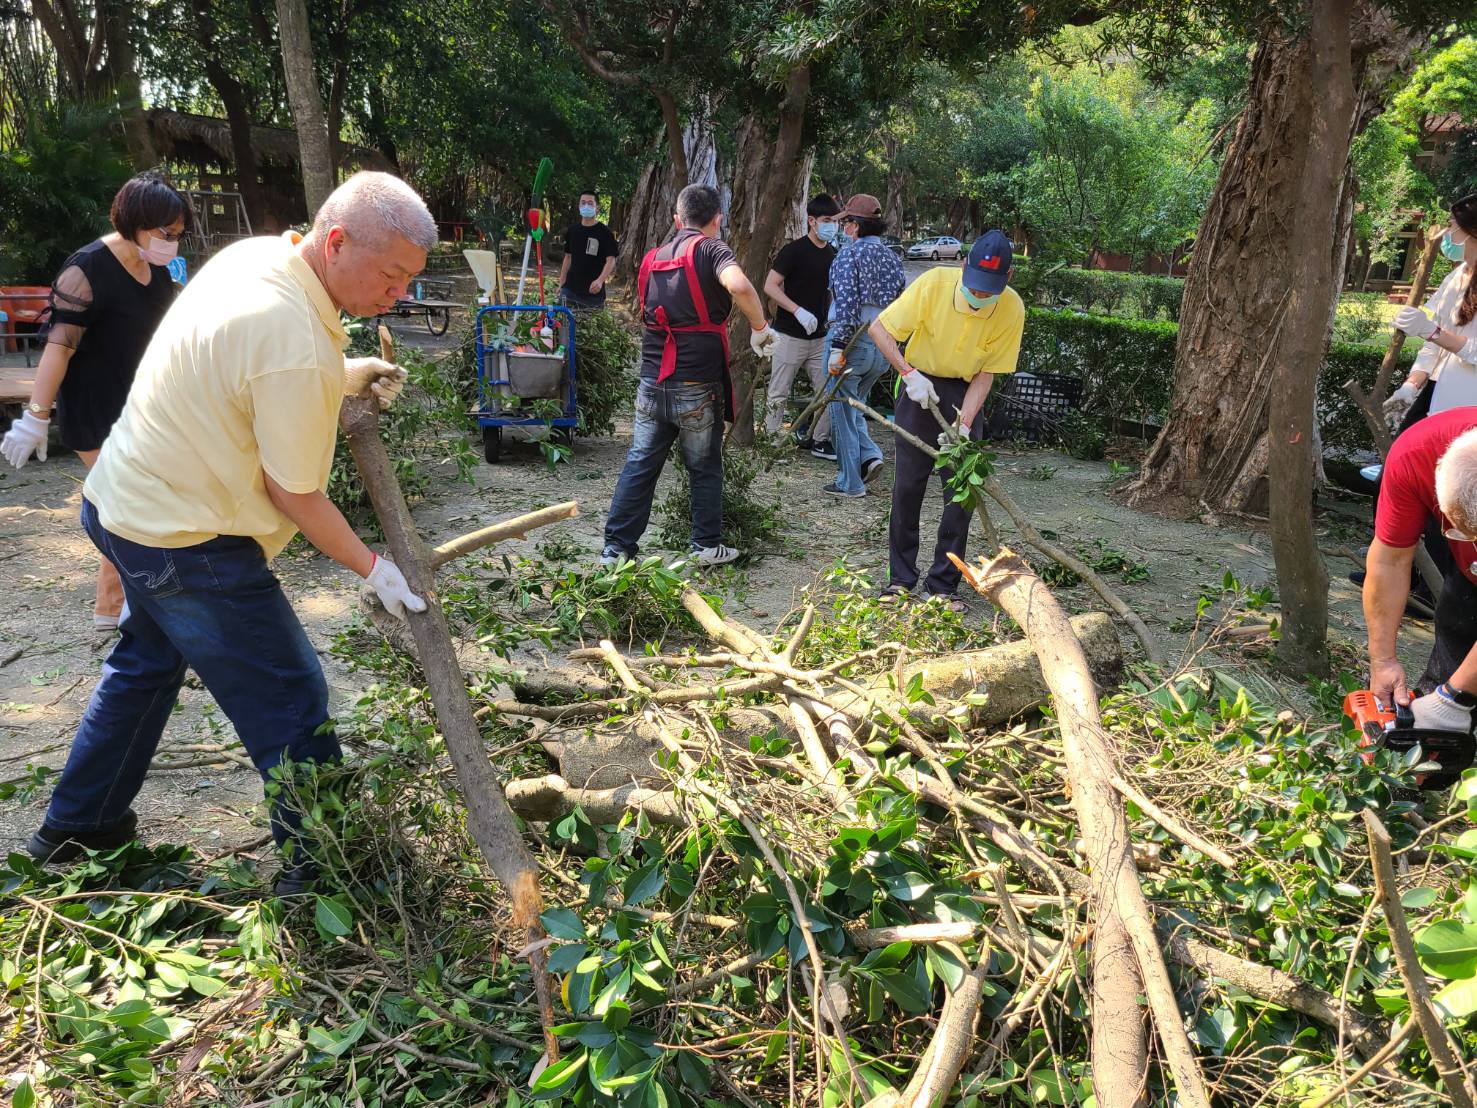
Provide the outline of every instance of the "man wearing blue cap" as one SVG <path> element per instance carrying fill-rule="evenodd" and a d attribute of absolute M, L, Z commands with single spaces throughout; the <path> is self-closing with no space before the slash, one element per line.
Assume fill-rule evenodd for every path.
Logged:
<path fill-rule="evenodd" d="M 896 409 L 896 425 L 929 442 L 938 435 L 937 423 L 926 407 L 931 401 L 971 439 L 982 438 L 983 426 L 978 417 L 995 375 L 1015 372 L 1026 313 L 1020 296 L 1008 286 L 1013 255 L 1011 242 L 1001 230 L 990 230 L 975 241 L 961 270 L 937 267 L 917 278 L 870 326 L 869 333 L 879 349 L 900 375 L 902 386 Z M 918 581 L 917 559 L 922 501 L 935 461 L 900 437 L 898 441 L 889 536 L 889 595 L 900 596 L 911 593 Z M 946 556 L 964 556 L 970 513 L 949 496 L 940 521 L 932 565 L 924 584 L 927 593 L 953 602 L 961 575 Z"/>

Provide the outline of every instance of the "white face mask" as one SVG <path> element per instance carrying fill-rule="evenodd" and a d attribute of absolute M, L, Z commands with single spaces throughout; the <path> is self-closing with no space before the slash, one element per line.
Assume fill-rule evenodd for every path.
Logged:
<path fill-rule="evenodd" d="M 150 264 L 158 266 L 165 266 L 176 257 L 178 250 L 178 243 L 169 241 L 150 234 L 148 241 L 148 246 L 139 249 L 141 256 Z"/>

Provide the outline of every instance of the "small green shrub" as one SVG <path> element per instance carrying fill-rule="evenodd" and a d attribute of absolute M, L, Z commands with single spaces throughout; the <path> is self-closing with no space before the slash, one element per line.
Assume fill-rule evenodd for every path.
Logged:
<path fill-rule="evenodd" d="M 1047 266 L 1039 270 L 1033 265 L 1022 263 L 1015 267 L 1013 284 L 1027 301 L 1045 307 L 1067 308 L 1113 316 L 1149 320 L 1162 319 L 1173 322 L 1178 321 L 1185 280 L 1146 274 Z"/>
<path fill-rule="evenodd" d="M 728 447 L 723 452 L 722 542 L 746 553 L 778 549 L 784 527 L 779 499 L 763 500 L 754 489 L 754 482 L 764 468 L 761 457 L 751 450 Z M 660 521 L 656 542 L 665 549 L 684 551 L 689 550 L 691 535 L 691 487 L 680 450 L 674 447 L 672 456 L 679 479 L 677 487 L 656 506 L 656 513 Z"/>
<path fill-rule="evenodd" d="M 575 368 L 577 400 L 580 419 L 579 434 L 590 437 L 608 435 L 614 431 L 616 415 L 629 410 L 635 396 L 640 349 L 632 329 L 612 311 L 607 309 L 576 312 Z"/>
<path fill-rule="evenodd" d="M 1178 327 L 1174 323 L 1126 319 L 1029 308 L 1022 345 L 1020 369 L 1037 374 L 1069 374 L 1082 378 L 1080 410 L 1065 419 L 1064 445 L 1077 457 L 1098 458 L 1106 444 L 1107 421 L 1114 418 L 1161 424 L 1166 414 L 1173 388 Z M 1369 433 L 1360 414 L 1342 388 L 1351 377 L 1367 390 L 1372 387 L 1384 354 L 1384 346 L 1332 341 L 1316 390 L 1321 437 L 1326 448 L 1363 449 L 1369 446 Z M 1402 380 L 1414 356 L 1409 347 L 1399 357 L 1392 380 Z"/>
<path fill-rule="evenodd" d="M 115 108 L 79 103 L 70 103 L 27 113 L 23 139 L 12 148 L 0 151 L 0 239 L 6 244 L 0 252 L 0 283 L 49 285 L 67 256 L 109 229 L 109 210 L 114 195 L 130 174 L 115 129 L 121 117 Z"/>

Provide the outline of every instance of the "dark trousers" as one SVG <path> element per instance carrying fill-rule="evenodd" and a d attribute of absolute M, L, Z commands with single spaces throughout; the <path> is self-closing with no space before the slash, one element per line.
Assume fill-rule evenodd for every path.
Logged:
<path fill-rule="evenodd" d="M 720 545 L 722 516 L 724 404 L 722 383 L 680 382 L 671 377 L 664 383 L 642 378 L 637 393 L 632 445 L 621 473 L 609 511 L 604 536 L 604 553 L 636 556 L 639 540 L 648 525 L 655 489 L 673 443 L 679 443 L 689 476 L 692 520 L 691 549 L 695 551 Z"/>
<path fill-rule="evenodd" d="M 1434 644 L 1424 673 L 1418 685 L 1420 693 L 1430 692 L 1439 684 L 1449 679 L 1477 642 L 1477 588 L 1449 558 L 1444 573 L 1441 595 L 1437 603 L 1434 620 Z"/>
<path fill-rule="evenodd" d="M 934 460 L 903 439 L 898 437 L 889 534 L 889 583 L 912 589 L 918 580 L 917 560 L 922 502 L 934 467 Z M 972 512 L 955 502 L 947 488 L 948 470 L 938 471 L 946 502 L 938 528 L 932 566 L 924 583 L 929 594 L 953 595 L 962 576 L 948 559 L 949 552 L 963 559 Z M 931 412 L 910 400 L 902 389 L 897 397 L 895 424 L 929 444 L 936 442 L 941 429 Z M 939 409 L 949 421 L 955 420 L 969 383 L 962 379 L 929 376 L 939 397 Z M 982 439 L 985 419 L 977 415 L 970 438 Z"/>
<path fill-rule="evenodd" d="M 223 536 L 186 548 L 166 549 L 135 544 L 102 528 L 95 507 L 84 498 L 81 523 L 99 551 L 118 568 L 126 599 L 117 643 L 107 658 L 50 801 L 45 823 L 55 829 L 81 833 L 109 830 L 121 823 L 143 783 L 189 666 L 193 669 L 234 726 L 244 748 L 265 780 L 283 760 L 325 762 L 338 760 L 341 752 L 329 718 L 327 685 L 315 652 L 254 538 Z M 272 832 L 279 845 L 286 844 L 301 821 L 296 812 L 279 801 L 272 810 Z"/>

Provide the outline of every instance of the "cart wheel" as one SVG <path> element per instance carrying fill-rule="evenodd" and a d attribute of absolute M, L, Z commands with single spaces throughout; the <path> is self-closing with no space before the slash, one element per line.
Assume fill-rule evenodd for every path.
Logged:
<path fill-rule="evenodd" d="M 568 447 L 573 448 L 575 435 L 574 428 L 570 427 L 554 428 L 554 432 L 559 441 Z"/>
<path fill-rule="evenodd" d="M 499 462 L 502 448 L 502 428 L 495 426 L 482 426 L 482 437 L 485 461 L 489 464 L 495 464 Z"/>
<path fill-rule="evenodd" d="M 426 323 L 428 332 L 433 336 L 441 336 L 448 330 L 450 322 L 450 309 L 442 308 L 438 309 L 428 309 L 426 315 Z"/>

